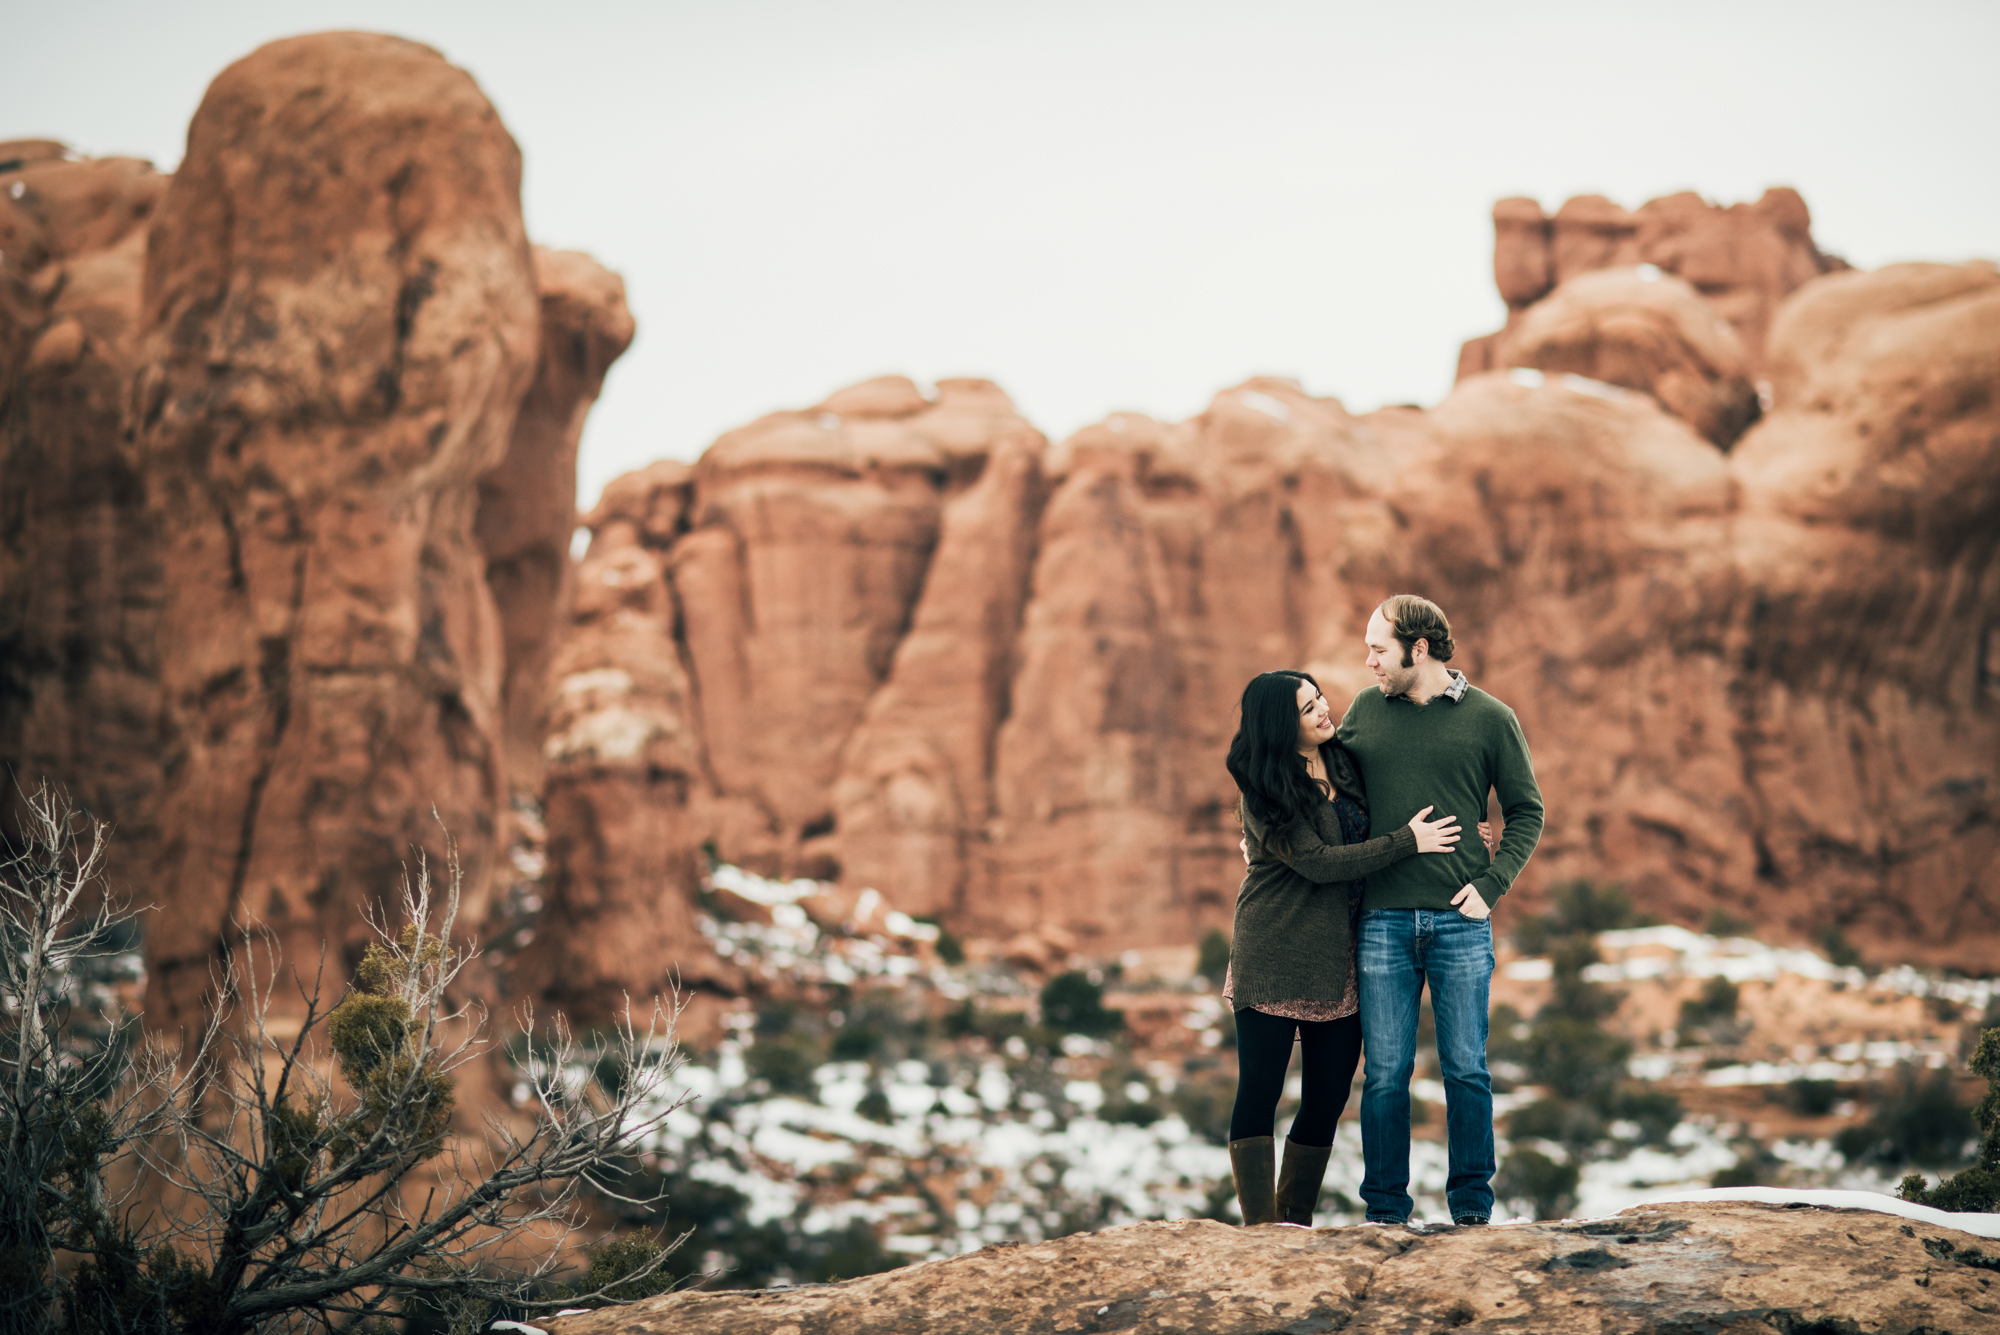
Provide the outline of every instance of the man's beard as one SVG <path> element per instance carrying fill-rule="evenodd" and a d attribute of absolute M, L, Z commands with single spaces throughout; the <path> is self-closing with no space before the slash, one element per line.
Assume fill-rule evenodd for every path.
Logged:
<path fill-rule="evenodd" d="M 1413 666 L 1385 666 L 1383 673 L 1383 693 L 1391 697 L 1403 694 L 1415 683 L 1418 677 L 1418 670 Z"/>

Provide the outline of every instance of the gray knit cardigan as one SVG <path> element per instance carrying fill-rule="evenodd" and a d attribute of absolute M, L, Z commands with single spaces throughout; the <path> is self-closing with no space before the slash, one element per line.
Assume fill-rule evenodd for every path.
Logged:
<path fill-rule="evenodd" d="M 1309 817 L 1296 818 L 1274 840 L 1239 799 L 1238 814 L 1248 841 L 1250 864 L 1238 892 L 1230 956 L 1235 1008 L 1289 1000 L 1341 1001 L 1353 952 L 1347 885 L 1417 852 L 1415 833 L 1405 824 L 1391 835 L 1346 845 L 1333 803 L 1317 803 Z M 1363 792 L 1351 761 L 1340 748 L 1333 747 L 1328 770 L 1339 789 L 1353 796 Z"/>

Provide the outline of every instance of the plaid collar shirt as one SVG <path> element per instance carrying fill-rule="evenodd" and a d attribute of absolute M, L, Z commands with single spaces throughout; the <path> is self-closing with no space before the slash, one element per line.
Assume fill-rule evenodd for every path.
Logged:
<path fill-rule="evenodd" d="M 1438 698 L 1448 699 L 1454 703 L 1461 701 L 1469 688 L 1469 680 L 1463 673 L 1456 669 L 1447 668 L 1447 672 L 1451 680 L 1449 685 L 1441 692 Z M 1395 699 L 1408 699 L 1407 691 L 1388 698 Z"/>

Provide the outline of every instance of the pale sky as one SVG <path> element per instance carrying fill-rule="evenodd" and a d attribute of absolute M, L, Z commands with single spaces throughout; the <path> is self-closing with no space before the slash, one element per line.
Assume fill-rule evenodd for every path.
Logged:
<path fill-rule="evenodd" d="M 640 330 L 588 424 L 581 468 L 585 507 L 609 478 L 662 456 L 692 458 L 724 430 L 876 374 L 992 377 L 1053 440 L 1119 409 L 1179 420 L 1252 373 L 1292 376 L 1360 412 L 1395 402 L 1435 403 L 1449 388 L 1459 341 L 1498 326 L 1488 210 L 1497 197 L 1602 193 L 1629 206 L 1684 188 L 1727 203 L 1788 183 L 1805 194 L 1821 246 L 1860 265 L 2000 256 L 1999 4 L 1984 0 L 1879 3 L 1362 3 L 865 0 L 519 4 L 509 0 L 190 0 L 177 4 L 67 0 L 13 11 L 0 64 L 0 137 L 56 136 L 91 154 L 137 154 L 171 168 L 206 83 L 226 64 L 274 37 L 338 27 L 384 30 L 429 43 L 475 75 L 524 149 L 527 222 L 536 241 L 588 251 L 624 275 Z"/>

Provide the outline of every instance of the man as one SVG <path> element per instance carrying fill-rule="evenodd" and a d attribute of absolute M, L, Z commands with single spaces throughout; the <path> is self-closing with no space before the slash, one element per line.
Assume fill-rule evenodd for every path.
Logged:
<path fill-rule="evenodd" d="M 1367 878 L 1359 943 L 1359 990 L 1366 1072 L 1361 1106 L 1364 1164 L 1361 1192 L 1370 1222 L 1402 1223 L 1412 1211 L 1409 1180 L 1410 1098 L 1420 997 L 1428 981 L 1445 1091 L 1449 1168 L 1445 1200 L 1455 1225 L 1486 1224 L 1493 1208 L 1494 1143 L 1491 1084 L 1486 1062 L 1490 976 L 1494 962 L 1490 912 L 1527 862 L 1542 832 L 1543 807 L 1525 738 L 1512 710 L 1445 665 L 1455 652 L 1448 621 L 1437 605 L 1414 595 L 1395 595 L 1381 604 L 1367 626 L 1368 664 L 1379 685 L 1356 696 L 1336 734 L 1358 762 L 1366 790 L 1372 837 L 1393 833 L 1426 805 L 1470 828 L 1486 816 L 1489 788 L 1499 794 L 1505 830 L 1495 851 L 1468 840 L 1457 852 L 1404 860 Z"/>

